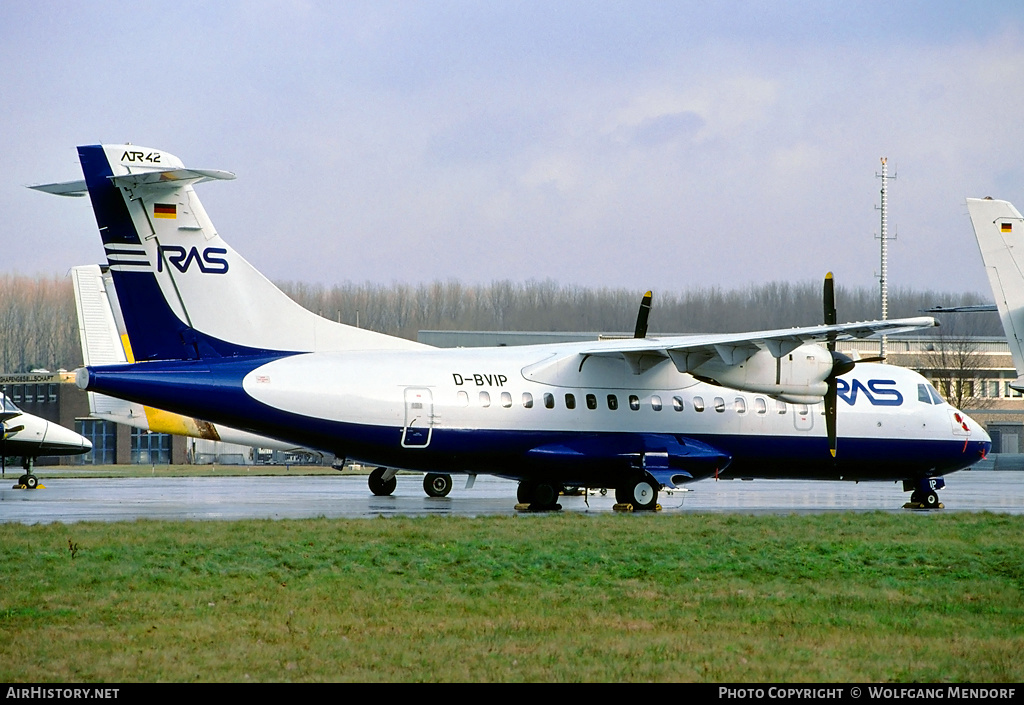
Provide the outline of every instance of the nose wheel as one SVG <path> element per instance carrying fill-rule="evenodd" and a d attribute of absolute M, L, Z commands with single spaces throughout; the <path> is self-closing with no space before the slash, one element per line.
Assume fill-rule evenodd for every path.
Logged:
<path fill-rule="evenodd" d="M 19 476 L 18 483 L 14 488 L 35 489 L 39 486 L 38 478 L 33 474 L 29 473 Z"/>
<path fill-rule="evenodd" d="M 945 506 L 940 502 L 937 490 L 942 489 L 945 485 L 943 478 L 926 478 L 913 482 L 908 481 L 904 483 L 904 491 L 911 491 L 910 501 L 905 504 L 903 508 L 910 509 L 941 509 Z"/>
<path fill-rule="evenodd" d="M 938 494 L 933 490 L 928 490 L 924 491 L 918 490 L 911 493 L 911 500 L 909 504 L 915 505 L 915 508 L 938 509 L 944 506 L 939 500 Z"/>

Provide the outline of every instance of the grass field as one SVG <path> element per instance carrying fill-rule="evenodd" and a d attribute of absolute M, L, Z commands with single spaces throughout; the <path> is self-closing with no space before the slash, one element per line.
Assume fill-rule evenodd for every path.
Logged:
<path fill-rule="evenodd" d="M 138 522 L 32 526 L 0 525 L 0 681 L 862 681 L 1022 681 L 1024 636 L 1024 517 L 982 514 L 876 514 L 785 516 L 528 514 L 515 517 L 211 522 Z"/>

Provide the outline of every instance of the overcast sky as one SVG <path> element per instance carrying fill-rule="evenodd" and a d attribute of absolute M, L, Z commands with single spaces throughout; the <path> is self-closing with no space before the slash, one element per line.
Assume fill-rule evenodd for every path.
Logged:
<path fill-rule="evenodd" d="M 322 283 L 541 280 L 577 285 L 680 291 L 693 286 L 743 287 L 765 281 L 810 281 L 833 269 L 840 285 L 877 286 L 881 156 L 889 157 L 890 183 L 890 286 L 989 292 L 964 200 L 987 195 L 1024 203 L 1024 5 L 1018 2 L 557 2 L 187 2 L 98 3 L 3 0 L 0 4 L 0 272 L 63 274 L 74 265 L 103 261 L 89 202 L 30 192 L 25 184 L 81 178 L 75 145 L 126 142 L 167 150 L 192 167 L 235 171 L 238 181 L 201 184 L 197 189 L 220 234 L 271 279 Z"/>

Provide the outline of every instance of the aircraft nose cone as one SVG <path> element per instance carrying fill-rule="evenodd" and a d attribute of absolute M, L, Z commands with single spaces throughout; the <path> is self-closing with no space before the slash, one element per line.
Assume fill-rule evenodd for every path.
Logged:
<path fill-rule="evenodd" d="M 92 448 L 91 441 L 78 433 L 53 423 L 48 422 L 46 427 L 40 449 L 49 454 L 67 454 L 84 453 Z"/>
<path fill-rule="evenodd" d="M 953 418 L 954 424 L 954 434 L 961 437 L 966 436 L 964 452 L 977 453 L 979 458 L 987 457 L 992 445 L 990 436 L 982 425 L 961 411 L 955 409 Z"/>
<path fill-rule="evenodd" d="M 972 440 L 990 442 L 991 439 L 985 428 L 978 422 L 964 412 L 957 410 L 954 419 L 959 421 L 963 429 L 968 431 Z"/>

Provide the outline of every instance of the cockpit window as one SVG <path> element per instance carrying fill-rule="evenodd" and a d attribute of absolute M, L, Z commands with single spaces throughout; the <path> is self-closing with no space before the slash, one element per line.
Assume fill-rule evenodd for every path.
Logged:
<path fill-rule="evenodd" d="M 12 412 L 19 412 L 19 409 L 4 395 L 0 394 L 0 408 L 5 412 L 11 413 Z"/>
<path fill-rule="evenodd" d="M 923 403 L 932 404 L 933 402 L 929 393 L 927 384 L 921 383 L 917 385 L 918 387 L 918 400 Z"/>
<path fill-rule="evenodd" d="M 946 403 L 945 401 L 937 391 L 930 383 L 926 385 L 931 396 L 932 400 L 934 404 L 942 404 Z"/>

